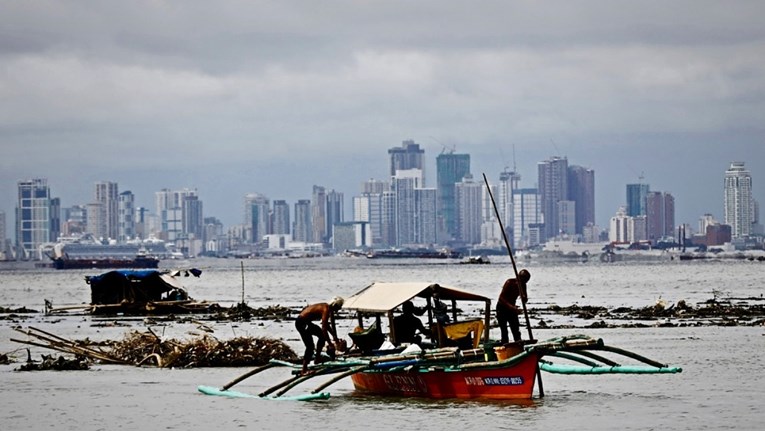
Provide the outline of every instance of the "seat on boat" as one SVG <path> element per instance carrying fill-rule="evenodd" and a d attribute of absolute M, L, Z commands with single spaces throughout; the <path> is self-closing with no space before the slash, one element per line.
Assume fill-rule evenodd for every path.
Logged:
<path fill-rule="evenodd" d="M 480 319 L 469 320 L 441 325 L 442 331 L 439 335 L 447 339 L 439 339 L 439 345 L 443 346 L 448 344 L 457 345 L 461 347 L 466 344 L 471 345 L 473 349 L 478 347 L 484 328 L 484 322 Z"/>
<path fill-rule="evenodd" d="M 348 334 L 355 346 L 359 348 L 363 353 L 368 354 L 372 353 L 372 351 L 379 348 L 385 340 L 385 336 L 375 322 L 365 329 L 359 332 L 352 332 Z"/>

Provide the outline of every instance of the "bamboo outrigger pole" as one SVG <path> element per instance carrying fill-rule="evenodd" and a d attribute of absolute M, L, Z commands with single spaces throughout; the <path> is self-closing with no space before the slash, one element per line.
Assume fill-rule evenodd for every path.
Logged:
<path fill-rule="evenodd" d="M 483 177 L 487 191 L 491 199 L 495 215 L 499 224 L 503 239 L 507 249 L 512 265 L 516 280 L 520 280 L 516 264 L 511 247 L 508 240 L 495 200 L 485 173 L 483 173 Z M 522 298 L 528 294 L 521 296 L 521 301 L 529 337 L 530 340 L 534 340 L 532 330 L 526 304 Z M 537 372 L 539 391 L 540 397 L 544 397 L 544 393 L 541 376 L 538 365 L 537 363 Z M 520 281 L 519 283 L 519 289 L 521 288 Z M 523 289 L 527 288 L 524 284 Z"/>

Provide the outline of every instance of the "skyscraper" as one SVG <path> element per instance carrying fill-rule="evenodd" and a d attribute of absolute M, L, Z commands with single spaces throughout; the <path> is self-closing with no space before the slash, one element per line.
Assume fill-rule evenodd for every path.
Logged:
<path fill-rule="evenodd" d="M 397 170 L 419 169 L 423 171 L 423 179 L 424 177 L 424 171 L 423 158 L 424 150 L 412 140 L 404 140 L 401 147 L 395 147 L 388 150 L 390 157 L 390 168 L 389 173 L 391 177 L 396 175 Z"/>
<path fill-rule="evenodd" d="M 752 232 L 753 215 L 752 180 L 750 172 L 744 166 L 744 162 L 732 162 L 725 174 L 724 185 L 724 223 L 731 226 L 732 238 L 740 238 L 749 236 Z"/>
<path fill-rule="evenodd" d="M 186 236 L 190 232 L 184 231 L 184 202 L 187 197 L 197 196 L 196 190 L 187 189 L 175 190 L 163 189 L 155 194 L 156 213 L 160 221 L 160 230 L 159 234 L 160 238 L 172 243 Z"/>
<path fill-rule="evenodd" d="M 477 244 L 481 242 L 481 228 L 483 221 L 483 193 L 484 187 L 483 183 L 478 183 L 474 181 L 472 175 L 468 174 L 459 182 L 455 184 L 455 207 L 456 219 L 455 228 L 456 238 L 463 243 L 469 245 Z"/>
<path fill-rule="evenodd" d="M 311 215 L 312 237 L 312 242 L 317 243 L 325 243 L 328 236 L 327 225 L 327 216 L 326 212 L 327 206 L 327 196 L 325 187 L 314 185 L 311 202 Z"/>
<path fill-rule="evenodd" d="M 293 240 L 297 242 L 303 242 L 307 243 L 311 242 L 313 238 L 311 222 L 311 201 L 306 199 L 296 201 L 294 208 L 294 215 L 295 217 L 292 230 Z"/>
<path fill-rule="evenodd" d="M 541 244 L 541 231 L 542 225 L 541 200 L 537 190 L 533 188 L 522 188 L 514 190 L 513 205 L 514 214 L 513 217 L 513 248 L 526 248 L 535 246 Z"/>
<path fill-rule="evenodd" d="M 269 227 L 270 225 L 270 201 L 265 195 L 258 193 L 252 193 L 245 196 L 245 227 L 248 231 L 246 235 L 248 242 L 254 244 L 258 244 L 262 242 L 264 237 L 270 233 Z"/>
<path fill-rule="evenodd" d="M 568 195 L 568 159 L 555 156 L 545 161 L 538 163 L 538 190 L 541 200 L 541 205 L 544 223 L 544 233 L 543 242 L 555 237 L 560 233 L 558 206 L 558 202 L 569 200 Z"/>
<path fill-rule="evenodd" d="M 326 196 L 326 226 L 325 230 L 326 234 L 323 242 L 326 244 L 330 244 L 332 235 L 334 235 L 334 225 L 344 222 L 344 195 L 342 192 L 338 192 L 334 190 L 330 190 Z"/>
<path fill-rule="evenodd" d="M 439 223 L 443 231 L 449 238 L 439 238 L 442 242 L 455 237 L 457 232 L 457 220 L 455 194 L 455 185 L 463 180 L 466 176 L 470 174 L 470 156 L 467 154 L 458 154 L 443 152 L 436 157 L 437 169 L 437 211 Z"/>
<path fill-rule="evenodd" d="M 285 200 L 273 200 L 272 223 L 272 233 L 281 235 L 290 234 L 290 210 L 289 206 Z"/>
<path fill-rule="evenodd" d="M 135 217 L 135 198 L 132 192 L 126 191 L 119 194 L 118 199 L 118 234 L 117 238 L 118 242 L 124 242 L 137 237 Z"/>
<path fill-rule="evenodd" d="M 669 193 L 655 191 L 649 192 L 646 196 L 646 232 L 648 240 L 655 244 L 663 238 L 674 236 L 674 220 L 675 216 L 674 203 L 674 197 Z"/>
<path fill-rule="evenodd" d="M 627 184 L 626 189 L 626 198 L 627 200 L 626 215 L 632 217 L 646 215 L 646 197 L 650 189 L 648 184 L 637 183 L 635 184 Z"/>
<path fill-rule="evenodd" d="M 40 244 L 55 240 L 51 235 L 50 204 L 50 190 L 46 179 L 37 178 L 35 179 L 18 181 L 17 185 L 18 191 L 18 199 L 16 211 L 16 244 L 18 249 L 28 257 L 41 258 L 37 254 Z"/>
<path fill-rule="evenodd" d="M 595 179 L 594 170 L 580 166 L 574 165 L 568 167 L 568 195 L 569 199 L 575 202 L 575 234 L 583 234 L 584 227 L 590 224 L 595 224 Z"/>
<path fill-rule="evenodd" d="M 514 194 L 519 188 L 519 183 L 522 177 L 515 171 L 509 171 L 506 167 L 500 174 L 498 188 L 495 199 L 501 219 L 507 235 L 512 244 L 514 237 L 512 233 L 514 226 Z M 494 217 L 493 213 L 489 218 Z"/>
<path fill-rule="evenodd" d="M 101 238 L 117 240 L 119 236 L 119 199 L 118 184 L 115 182 L 105 181 L 95 182 L 95 203 L 100 204 L 100 208 L 101 214 L 99 218 L 99 225 L 93 227 L 91 231 L 97 238 Z"/>

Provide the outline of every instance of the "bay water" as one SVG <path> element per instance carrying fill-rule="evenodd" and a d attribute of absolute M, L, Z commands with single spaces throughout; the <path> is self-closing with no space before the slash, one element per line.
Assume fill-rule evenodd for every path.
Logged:
<path fill-rule="evenodd" d="M 304 402 L 222 398 L 198 394 L 197 385 L 221 386 L 246 372 L 246 368 L 163 369 L 113 365 L 95 365 L 88 371 L 14 371 L 21 364 L 0 365 L 0 425 L 6 430 L 90 430 L 141 429 L 152 430 L 241 429 L 290 430 L 294 429 L 475 430 L 511 429 L 610 430 L 757 430 L 765 428 L 765 326 L 693 325 L 692 321 L 647 321 L 634 328 L 615 321 L 617 327 L 601 329 L 587 328 L 589 322 L 574 317 L 532 313 L 533 336 L 539 340 L 583 333 L 683 370 L 681 374 L 576 376 L 543 373 L 544 397 L 522 402 L 475 400 L 435 400 L 365 396 L 354 391 L 349 378 L 330 386 L 331 397 L 328 401 Z M 323 258 L 246 260 L 208 259 L 161 262 L 164 268 L 202 268 L 201 278 L 182 278 L 192 297 L 231 306 L 243 300 L 253 308 L 280 305 L 294 308 L 340 296 L 348 297 L 374 281 L 426 281 L 461 287 L 495 299 L 504 280 L 514 272 L 508 259 L 492 258 L 491 265 L 462 265 L 453 260 L 386 260 L 335 257 Z M 692 306 L 714 298 L 757 303 L 765 292 L 765 263 L 742 260 L 719 261 L 662 261 L 606 263 L 518 262 L 530 271 L 529 308 L 540 311 L 552 306 L 589 305 L 609 307 L 648 307 L 661 300 L 671 305 L 682 299 Z M 37 269 L 5 265 L 0 266 L 0 306 L 10 308 L 28 307 L 40 312 L 7 316 L 0 321 L 0 351 L 24 362 L 29 348 L 33 359 L 56 352 L 11 341 L 27 337 L 16 329 L 35 327 L 70 339 L 117 340 L 132 330 L 145 331 L 147 327 L 162 337 L 184 339 L 206 335 L 226 339 L 244 335 L 281 338 L 300 354 L 303 347 L 291 321 L 199 322 L 189 319 L 183 322 L 133 318 L 42 314 L 44 299 L 58 306 L 89 303 L 90 293 L 84 278 L 102 271 Z M 255 394 L 289 377 L 287 369 L 272 369 L 239 383 L 234 389 Z M 338 334 L 346 337 L 356 324 L 354 319 L 339 320 Z M 306 393 L 321 382 L 308 382 L 289 393 Z M 498 338 L 498 329 L 492 329 L 492 338 Z M 548 328 L 537 325 L 545 319 Z"/>

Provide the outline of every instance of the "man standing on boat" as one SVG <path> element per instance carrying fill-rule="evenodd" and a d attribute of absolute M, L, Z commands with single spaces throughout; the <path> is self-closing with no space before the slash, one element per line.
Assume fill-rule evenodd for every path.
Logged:
<path fill-rule="evenodd" d="M 306 349 L 304 354 L 302 366 L 302 374 L 306 374 L 308 364 L 314 355 L 314 351 L 316 352 L 314 363 L 319 363 L 325 342 L 327 345 L 327 351 L 330 359 L 334 360 L 335 354 L 335 346 L 331 341 L 329 335 L 331 334 L 336 343 L 338 340 L 334 325 L 334 312 L 338 311 L 342 306 L 344 302 L 343 298 L 339 297 L 335 297 L 331 303 L 319 303 L 306 306 L 298 315 L 295 322 L 295 326 L 301 337 Z M 321 320 L 321 328 L 312 321 Z M 317 337 L 318 341 L 314 347 L 313 337 Z"/>
<path fill-rule="evenodd" d="M 530 279 L 530 272 L 523 268 L 518 274 L 518 279 L 513 278 L 507 279 L 503 286 L 497 302 L 496 310 L 496 314 L 501 333 L 501 342 L 505 343 L 509 342 L 508 329 L 508 325 L 515 341 L 521 341 L 519 315 L 524 311 L 516 305 L 516 300 L 520 296 L 523 304 L 526 304 L 527 300 L 526 284 Z"/>

